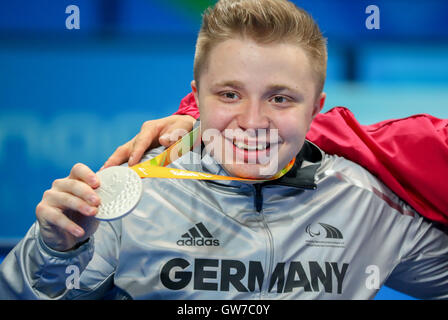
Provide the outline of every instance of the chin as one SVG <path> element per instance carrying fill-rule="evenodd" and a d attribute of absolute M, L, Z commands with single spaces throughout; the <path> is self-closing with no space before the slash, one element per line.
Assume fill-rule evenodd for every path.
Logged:
<path fill-rule="evenodd" d="M 231 176 L 243 178 L 262 179 L 267 179 L 271 177 L 276 174 L 278 170 L 277 171 L 273 170 L 268 170 L 267 166 L 256 164 L 236 164 L 234 165 L 225 165 L 224 168 Z"/>

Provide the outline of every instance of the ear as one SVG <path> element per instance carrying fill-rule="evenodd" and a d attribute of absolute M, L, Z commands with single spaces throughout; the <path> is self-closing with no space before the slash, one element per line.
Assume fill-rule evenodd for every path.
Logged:
<path fill-rule="evenodd" d="M 326 98 L 326 93 L 324 92 L 322 92 L 316 100 L 314 104 L 312 116 L 313 120 L 317 115 L 319 113 L 320 113 L 324 106 Z"/>
<path fill-rule="evenodd" d="M 191 83 L 192 92 L 193 92 L 196 104 L 199 109 L 199 96 L 197 84 L 195 80 L 192 80 Z"/>

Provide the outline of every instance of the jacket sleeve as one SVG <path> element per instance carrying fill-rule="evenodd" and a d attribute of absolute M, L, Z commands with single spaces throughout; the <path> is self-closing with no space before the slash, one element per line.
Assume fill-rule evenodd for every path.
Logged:
<path fill-rule="evenodd" d="M 386 283 L 387 286 L 420 299 L 448 299 L 448 234 L 445 226 L 437 226 L 420 218 L 409 226 L 405 241 L 406 244 L 403 250 L 400 262 L 390 275 Z"/>
<path fill-rule="evenodd" d="M 58 252 L 48 247 L 41 238 L 37 221 L 29 230 L 26 235 L 7 256 L 0 266 L 0 299 L 81 299 L 100 298 L 106 294 L 113 282 L 113 277 L 118 258 L 120 233 L 119 225 L 106 222 L 101 222 L 96 232 L 89 240 L 77 249 L 67 252 Z"/>

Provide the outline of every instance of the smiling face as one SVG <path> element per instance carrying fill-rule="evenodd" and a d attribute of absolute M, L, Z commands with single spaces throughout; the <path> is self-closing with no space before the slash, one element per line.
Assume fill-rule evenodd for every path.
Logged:
<path fill-rule="evenodd" d="M 199 88 L 193 80 L 192 87 L 201 115 L 201 131 L 206 149 L 213 150 L 212 155 L 230 175 L 248 178 L 266 178 L 273 175 L 283 168 L 295 157 L 302 147 L 312 120 L 322 109 L 325 98 L 325 93 L 317 94 L 316 81 L 308 58 L 300 47 L 294 44 L 286 43 L 259 44 L 247 38 L 233 38 L 222 42 L 211 49 L 207 64 L 199 76 Z M 213 138 L 203 138 L 212 134 Z"/>

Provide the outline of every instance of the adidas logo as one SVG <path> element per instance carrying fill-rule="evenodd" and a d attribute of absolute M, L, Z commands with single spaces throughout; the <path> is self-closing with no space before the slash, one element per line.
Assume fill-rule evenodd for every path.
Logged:
<path fill-rule="evenodd" d="M 182 238 L 175 243 L 180 246 L 219 246 L 220 244 L 218 239 L 214 239 L 211 234 L 204 225 L 200 222 L 193 227 L 189 229 L 187 233 L 185 233 L 180 237 Z"/>

